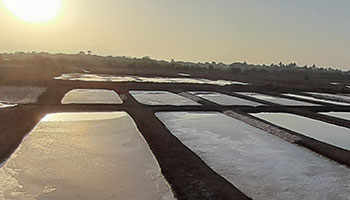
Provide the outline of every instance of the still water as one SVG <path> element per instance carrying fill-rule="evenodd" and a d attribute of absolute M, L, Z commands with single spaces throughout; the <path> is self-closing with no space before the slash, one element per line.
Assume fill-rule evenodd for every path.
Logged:
<path fill-rule="evenodd" d="M 62 104 L 122 104 L 123 102 L 119 96 L 116 92 L 112 90 L 98 89 L 74 89 L 65 94 L 64 98 L 62 100 Z"/>
<path fill-rule="evenodd" d="M 173 195 L 166 182 L 154 157 L 130 116 L 124 112 L 101 113 L 69 113 L 49 114 L 29 133 L 15 152 L 0 169 L 0 199 L 23 199 L 30 200 L 39 199 L 58 200 L 64 199 L 85 200 L 108 199 L 135 199 L 139 200 L 168 199 L 173 199 Z"/>
<path fill-rule="evenodd" d="M 194 78 L 182 78 L 152 77 L 130 76 L 119 76 L 103 74 L 91 74 L 75 73 L 72 73 L 68 74 L 63 74 L 59 77 L 55 77 L 54 79 L 59 80 L 66 80 L 87 81 L 110 82 L 129 82 L 152 83 L 177 83 L 200 84 L 205 84 L 225 86 L 226 85 L 249 85 L 248 83 L 226 80 L 214 80 Z"/>
<path fill-rule="evenodd" d="M 320 113 L 322 114 L 335 117 L 343 119 L 348 120 L 350 121 L 350 113 L 348 112 L 326 112 L 324 113 Z"/>
<path fill-rule="evenodd" d="M 306 93 L 318 98 L 323 98 L 332 100 L 336 100 L 341 101 L 350 102 L 350 94 L 343 94 L 345 93 L 339 94 L 322 93 L 314 92 L 306 92 Z"/>
<path fill-rule="evenodd" d="M 315 139 L 350 151 L 350 129 L 313 119 L 297 115 L 285 113 L 258 113 L 253 115 L 269 122 L 277 125 L 291 130 L 301 134 Z"/>
<path fill-rule="evenodd" d="M 302 99 L 311 100 L 313 101 L 326 103 L 345 106 L 350 106 L 350 103 L 339 102 L 335 101 L 322 99 L 308 96 L 303 95 L 291 94 L 283 94 L 283 95 L 291 97 L 294 97 Z"/>
<path fill-rule="evenodd" d="M 171 92 L 165 91 L 144 91 L 132 90 L 134 91 L 129 91 L 129 92 L 139 103 L 147 105 L 165 105 L 180 106 L 184 106 L 186 105 L 191 106 L 202 105 L 185 97 L 184 97 Z"/>
<path fill-rule="evenodd" d="M 237 92 L 237 94 L 239 94 L 252 97 L 258 99 L 270 102 L 277 104 L 289 106 L 321 106 L 319 105 L 306 102 L 299 101 L 285 98 L 279 97 L 263 94 L 251 92 Z"/>
<path fill-rule="evenodd" d="M 221 105 L 230 106 L 236 105 L 239 106 L 259 106 L 264 105 L 257 102 L 255 102 L 232 96 L 216 92 L 203 92 L 195 91 L 193 92 L 188 92 L 190 93 L 205 99 Z"/>
<path fill-rule="evenodd" d="M 0 101 L 0 108 L 7 108 L 16 106 L 16 104 L 11 104 L 1 103 Z"/>
<path fill-rule="evenodd" d="M 4 87 L 0 87 L 0 102 L 5 102 L 11 104 L 25 104 L 38 102 L 37 101 L 40 95 L 46 91 L 46 88 L 40 87 L 26 87 L 6 86 L 2 86 Z"/>
<path fill-rule="evenodd" d="M 155 114 L 178 139 L 195 153 L 211 168 L 229 181 L 248 196 L 255 200 L 264 200 L 268 199 L 281 200 L 327 200 L 331 199 L 348 200 L 350 192 L 350 170 L 347 168 L 322 157 L 317 154 L 306 149 L 287 142 L 277 137 L 266 132 L 251 126 L 243 122 L 220 113 L 208 112 L 209 113 L 189 112 L 161 112 Z"/>

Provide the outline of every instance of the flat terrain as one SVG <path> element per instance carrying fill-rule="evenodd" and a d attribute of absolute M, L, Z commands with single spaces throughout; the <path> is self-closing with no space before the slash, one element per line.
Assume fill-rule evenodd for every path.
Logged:
<path fill-rule="evenodd" d="M 26 76 L 21 80 L 17 78 L 11 78 L 2 82 L 0 86 L 5 87 L 21 86 L 47 88 L 38 98 L 38 102 L 22 104 L 12 108 L 0 108 L 0 160 L 5 161 L 17 148 L 25 135 L 29 133 L 45 114 L 64 112 L 81 112 L 126 111 L 133 119 L 157 160 L 161 168 L 162 173 L 170 185 L 177 199 L 249 199 L 249 197 L 230 182 L 221 176 L 209 166 L 196 154 L 171 133 L 161 121 L 155 117 L 155 112 L 182 111 L 213 111 L 217 112 L 232 111 L 284 131 L 292 136 L 300 138 L 291 142 L 295 145 L 299 145 L 306 148 L 340 164 L 350 167 L 350 152 L 345 150 L 274 125 L 266 121 L 248 115 L 248 113 L 269 112 L 282 112 L 295 114 L 350 128 L 350 121 L 320 114 L 317 112 L 332 112 L 337 111 L 350 112 L 350 106 L 335 105 L 324 103 L 319 106 L 291 106 L 281 105 L 258 99 L 253 101 L 264 105 L 259 106 L 235 105 L 223 106 L 199 97 L 199 102 L 203 106 L 189 105 L 184 106 L 156 105 L 144 105 L 138 102 L 128 91 L 133 90 L 169 91 L 177 94 L 189 91 L 206 91 L 217 92 L 249 100 L 253 99 L 234 92 L 256 92 L 278 96 L 282 93 L 299 92 L 303 91 L 333 93 L 341 91 L 350 93 L 349 90 L 328 84 L 310 83 L 288 81 L 255 79 L 254 77 L 213 74 L 206 74 L 198 75 L 194 74 L 194 77 L 212 79 L 225 79 L 250 83 L 250 85 L 230 85 L 222 86 L 216 85 L 183 83 L 179 84 L 165 83 L 109 82 L 89 82 L 53 80 L 53 76 L 36 79 L 34 75 Z M 91 104 L 87 105 L 73 104 L 62 105 L 61 101 L 67 92 L 73 89 L 107 89 L 116 91 L 123 100 L 123 104 L 117 105 L 103 105 Z M 177 72 L 168 72 L 163 74 L 154 74 L 152 75 L 177 76 Z M 15 74 L 17 68 L 12 71 L 8 71 L 7 74 Z M 311 100 L 304 100 L 309 103 L 317 103 Z M 145 74 L 151 77 L 152 74 Z M 187 72 L 192 75 L 191 71 Z"/>

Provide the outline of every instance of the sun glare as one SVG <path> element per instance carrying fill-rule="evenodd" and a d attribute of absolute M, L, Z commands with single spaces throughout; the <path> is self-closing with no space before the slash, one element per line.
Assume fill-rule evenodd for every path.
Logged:
<path fill-rule="evenodd" d="M 3 0 L 4 5 L 16 16 L 28 22 L 38 23 L 42 22 L 46 22 L 52 19 L 57 15 L 61 8 L 61 0 Z"/>

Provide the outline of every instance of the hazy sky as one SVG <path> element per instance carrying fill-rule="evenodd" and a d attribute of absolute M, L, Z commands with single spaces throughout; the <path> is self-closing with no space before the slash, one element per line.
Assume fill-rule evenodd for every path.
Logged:
<path fill-rule="evenodd" d="M 261 63 L 296 62 L 300 65 L 315 63 L 326 67 L 331 66 L 343 69 L 350 69 L 350 0 L 344 0 L 122 0 L 62 0 L 63 5 L 60 14 L 52 21 L 41 24 L 34 24 L 28 23 L 14 16 L 0 2 L 0 52 L 29 51 L 39 51 L 75 53 L 81 50 L 92 50 L 95 54 L 110 55 L 124 55 L 136 57 L 150 56 L 157 59 L 195 61 L 213 61 L 229 63 L 236 61 L 246 61 L 250 63 Z"/>

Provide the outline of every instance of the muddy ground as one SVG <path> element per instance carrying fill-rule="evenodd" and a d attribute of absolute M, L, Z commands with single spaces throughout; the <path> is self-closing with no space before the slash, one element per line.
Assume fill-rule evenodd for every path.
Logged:
<path fill-rule="evenodd" d="M 323 107 L 281 106 L 260 100 L 256 100 L 267 105 L 256 107 L 244 106 L 221 106 L 203 99 L 199 100 L 204 106 L 149 106 L 139 104 L 127 91 L 132 90 L 165 90 L 179 93 L 191 90 L 202 91 L 216 91 L 231 95 L 236 91 L 249 91 L 269 93 L 276 93 L 288 91 L 288 87 L 278 82 L 271 87 L 259 81 L 242 78 L 237 81 L 246 81 L 254 84 L 249 86 L 236 85 L 228 86 L 185 84 L 125 83 L 87 82 L 70 81 L 38 80 L 34 81 L 28 80 L 21 81 L 15 80 L 3 82 L 2 86 L 10 85 L 44 87 L 48 88 L 46 92 L 41 95 L 37 103 L 17 106 L 13 108 L 0 109 L 0 160 L 3 161 L 11 155 L 21 142 L 24 136 L 29 133 L 45 114 L 59 112 L 94 111 L 126 111 L 133 119 L 149 145 L 159 163 L 163 174 L 171 186 L 177 199 L 250 199 L 233 185 L 217 174 L 202 161 L 198 156 L 185 146 L 165 128 L 163 124 L 153 115 L 157 111 L 221 111 L 231 110 L 246 115 L 250 112 L 287 112 L 301 115 L 343 126 L 350 127 L 350 121 L 317 114 L 318 111 L 350 111 L 350 107 L 326 105 Z M 124 100 L 122 105 L 61 105 L 61 100 L 66 92 L 78 88 L 114 89 Z M 350 152 L 307 137 L 291 131 L 284 130 L 303 139 L 297 143 L 337 162 L 350 166 Z M 300 84 L 296 87 L 292 87 L 290 91 L 303 91 L 301 90 L 327 92 L 327 86 Z M 246 100 L 252 98 L 243 96 Z"/>

